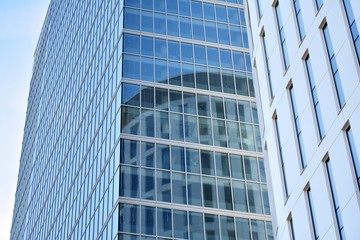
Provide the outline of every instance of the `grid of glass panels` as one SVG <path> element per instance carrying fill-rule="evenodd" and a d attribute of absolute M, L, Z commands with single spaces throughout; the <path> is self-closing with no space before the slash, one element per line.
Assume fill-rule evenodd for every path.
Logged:
<path fill-rule="evenodd" d="M 270 214 L 270 210 L 263 159 L 241 155 L 224 153 L 157 143 L 122 139 L 120 151 L 121 156 L 120 161 L 120 196 L 125 197 L 181 204 L 223 209 L 262 214 Z"/>
<path fill-rule="evenodd" d="M 156 38 L 131 34 L 124 34 L 123 76 L 124 78 L 161 83 L 192 88 L 255 97 L 251 70 L 251 62 L 249 53 L 183 42 L 169 40 L 160 38 Z"/>
<path fill-rule="evenodd" d="M 199 212 L 187 211 L 165 208 L 142 205 L 124 204 L 120 204 L 119 213 L 120 218 L 119 239 L 124 240 L 138 240 L 142 239 L 151 240 L 156 239 L 155 236 L 161 237 L 161 239 L 192 239 L 200 240 L 204 239 L 241 240 L 254 239 L 273 240 L 273 236 L 271 222 L 252 219 L 237 218 L 226 216 L 203 213 Z"/>
<path fill-rule="evenodd" d="M 262 151 L 259 125 L 256 104 L 253 102 L 232 99 L 182 91 L 127 83 L 122 83 L 122 121 L 121 132 L 129 134 L 188 142 L 261 152 Z"/>
<path fill-rule="evenodd" d="M 243 8 L 228 6 L 206 2 L 191 0 L 166 0 L 135 1 L 125 0 L 124 19 L 124 26 L 126 29 L 139 30 L 143 32 L 153 33 L 170 36 L 197 40 L 245 48 L 249 48 L 245 17 Z"/>

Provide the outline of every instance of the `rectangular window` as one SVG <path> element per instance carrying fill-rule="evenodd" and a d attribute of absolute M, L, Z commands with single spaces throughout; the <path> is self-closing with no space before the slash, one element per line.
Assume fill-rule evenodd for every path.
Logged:
<path fill-rule="evenodd" d="M 275 123 L 276 137 L 277 139 L 279 151 L 280 158 L 281 164 L 281 170 L 283 178 L 284 190 L 285 190 L 286 198 L 288 197 L 288 191 L 286 178 L 284 162 L 282 152 L 282 147 L 279 133 L 279 129 L 278 124 L 277 117 L 276 115 L 274 119 Z"/>
<path fill-rule="evenodd" d="M 315 0 L 316 4 L 317 10 L 321 10 L 319 9 L 321 8 L 323 4 L 323 0 Z"/>
<path fill-rule="evenodd" d="M 358 30 L 351 5 L 350 0 L 343 0 L 344 5 L 346 13 L 349 26 L 354 44 L 358 60 L 359 64 L 360 62 L 360 39 Z"/>
<path fill-rule="evenodd" d="M 305 36 L 305 31 L 303 21 L 302 15 L 301 13 L 300 0 L 293 0 L 294 7 L 296 16 L 296 18 L 298 26 L 299 33 L 301 40 L 303 40 Z"/>
<path fill-rule="evenodd" d="M 293 85 L 291 85 L 289 89 L 291 102 L 294 120 L 296 129 L 297 137 L 297 142 L 299 149 L 302 166 L 304 168 L 307 164 L 306 158 L 305 158 L 303 141 L 301 128 L 300 123 L 299 115 L 297 109 L 295 94 L 293 87 Z"/>
<path fill-rule="evenodd" d="M 288 55 L 286 41 L 282 19 L 279 4 L 279 2 L 276 2 L 275 7 L 275 11 L 277 20 L 278 28 L 281 43 L 282 53 L 285 67 L 286 71 L 288 69 L 290 64 Z"/>
<path fill-rule="evenodd" d="M 315 81 L 313 74 L 312 67 L 309 54 L 307 55 L 305 59 L 306 68 L 311 90 L 313 105 L 315 111 L 317 124 L 319 135 L 320 135 L 320 139 L 323 139 L 325 135 L 325 131 L 324 128 L 321 114 L 319 101 L 316 88 Z"/>
<path fill-rule="evenodd" d="M 267 45 L 266 46 L 265 32 L 263 32 L 262 38 L 264 54 L 265 55 L 266 67 L 267 75 L 269 86 L 271 97 L 273 97 L 272 78 L 271 80 L 271 69 L 269 65 L 269 59 Z"/>
<path fill-rule="evenodd" d="M 334 178 L 332 169 L 331 162 L 329 158 L 328 157 L 326 161 L 325 161 L 328 179 L 330 187 L 332 197 L 333 205 L 336 217 L 337 224 L 340 237 L 341 240 L 345 239 L 344 227 L 343 224 L 342 220 L 341 211 L 339 203 L 337 196 L 337 192 L 336 190 Z"/>
<path fill-rule="evenodd" d="M 310 212 L 311 216 L 312 227 L 313 229 L 314 239 L 319 239 L 319 235 L 317 226 L 316 217 L 314 210 L 314 208 L 311 189 L 310 187 L 305 191 L 307 191 L 307 195 L 309 207 Z"/>
<path fill-rule="evenodd" d="M 334 83 L 335 85 L 338 102 L 341 108 L 345 105 L 345 99 L 343 91 L 340 77 L 336 61 L 335 55 L 332 44 L 327 24 L 326 22 L 322 29 L 323 31 L 325 41 L 327 49 L 327 51 L 331 67 Z"/>
<path fill-rule="evenodd" d="M 346 130 L 346 134 L 350 151 L 353 164 L 355 173 L 357 180 L 359 190 L 360 188 L 360 164 L 358 155 L 354 140 L 354 139 L 351 127 L 349 125 L 348 128 Z"/>
<path fill-rule="evenodd" d="M 288 218 L 288 223 L 290 235 L 291 236 L 290 238 L 291 240 L 295 240 L 295 236 L 293 222 L 292 215 L 290 214 Z"/>

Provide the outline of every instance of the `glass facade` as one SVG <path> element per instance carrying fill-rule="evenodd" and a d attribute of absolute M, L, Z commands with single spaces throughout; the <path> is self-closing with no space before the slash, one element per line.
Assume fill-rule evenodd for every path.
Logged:
<path fill-rule="evenodd" d="M 268 195 L 260 135 L 243 1 L 239 0 L 215 1 L 177 0 L 62 1 L 52 0 L 35 56 L 34 76 L 32 80 L 12 231 L 11 239 L 268 239 L 273 239 Z"/>

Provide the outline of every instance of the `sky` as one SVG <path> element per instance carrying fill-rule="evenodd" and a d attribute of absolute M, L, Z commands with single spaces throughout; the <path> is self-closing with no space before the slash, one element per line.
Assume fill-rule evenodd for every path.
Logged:
<path fill-rule="evenodd" d="M 0 157 L 0 239 L 9 239 L 11 226 L 20 157 L 27 103 L 28 94 L 32 71 L 33 57 L 37 42 L 50 0 L 0 0 Z"/>

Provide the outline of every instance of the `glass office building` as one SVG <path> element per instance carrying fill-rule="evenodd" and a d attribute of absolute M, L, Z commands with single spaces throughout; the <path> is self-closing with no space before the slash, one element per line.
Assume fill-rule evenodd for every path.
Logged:
<path fill-rule="evenodd" d="M 11 239 L 226 239 L 273 239 L 270 212 L 253 81 L 243 0 L 204 1 L 186 0 L 96 0 L 90 1 L 52 0 L 35 54 L 33 77 L 31 83 L 11 235 Z"/>

